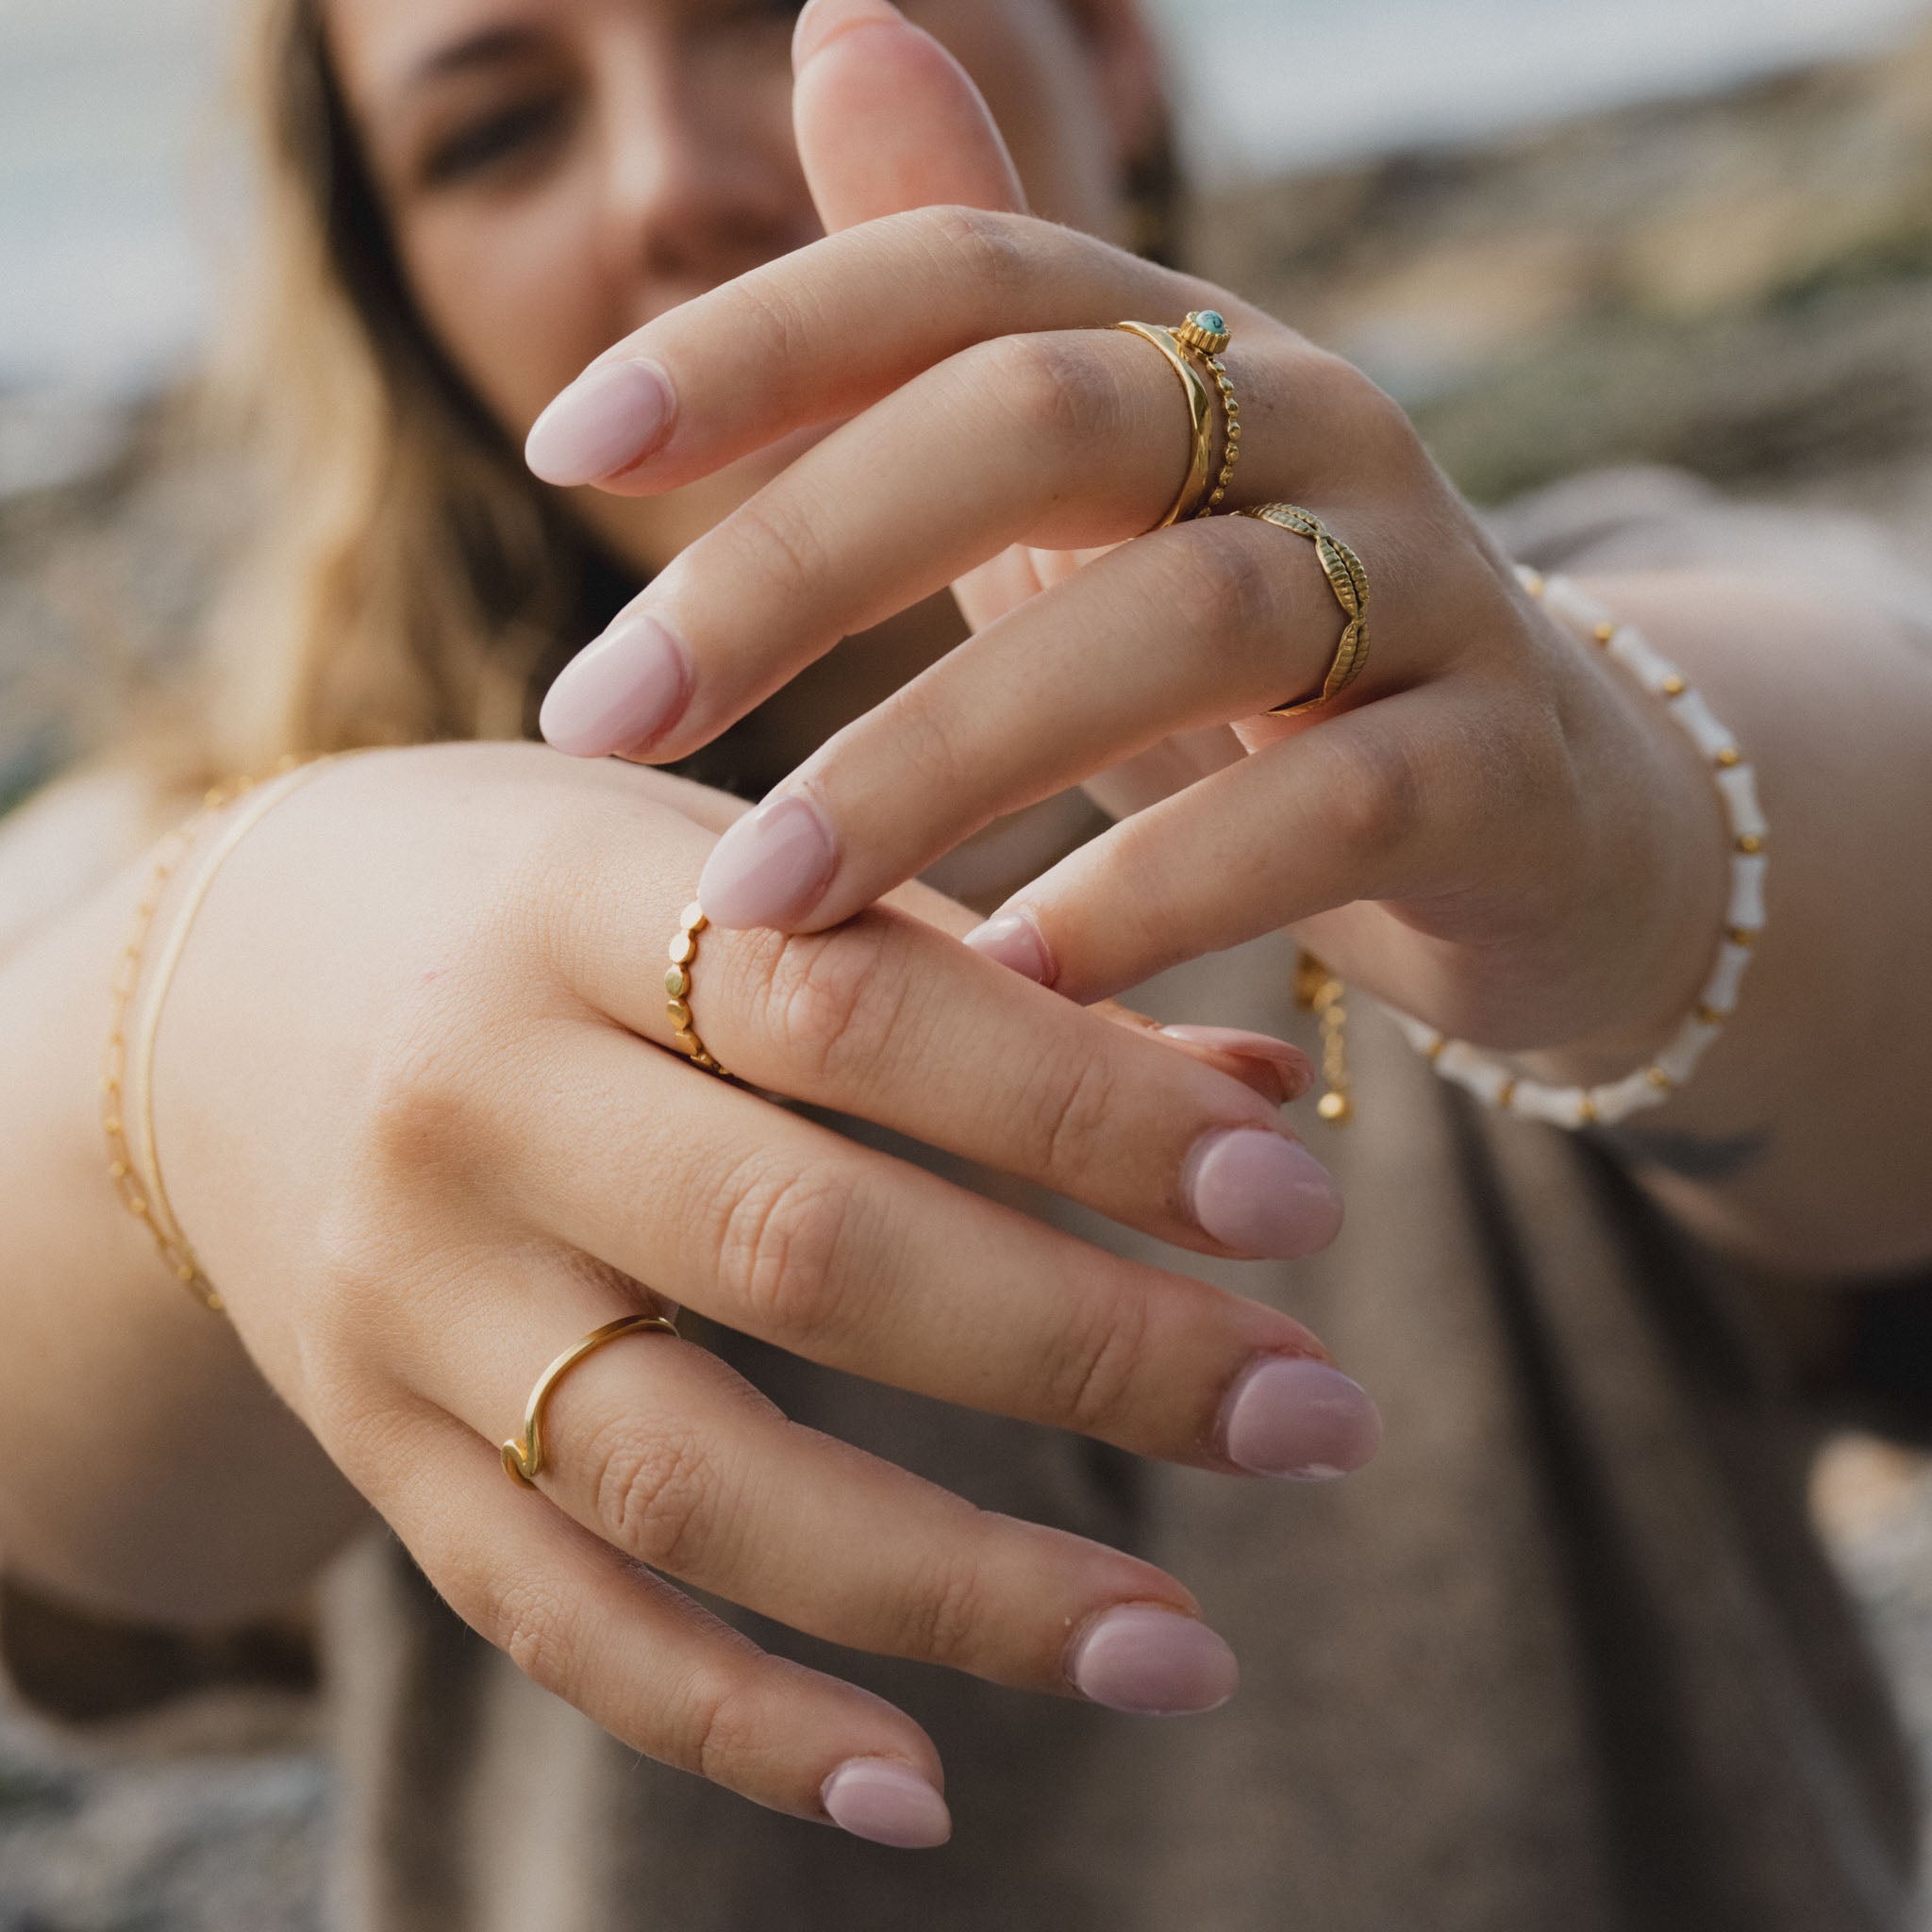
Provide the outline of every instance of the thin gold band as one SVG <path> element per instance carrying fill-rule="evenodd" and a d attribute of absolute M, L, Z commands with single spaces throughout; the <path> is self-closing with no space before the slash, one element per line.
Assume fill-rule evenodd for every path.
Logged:
<path fill-rule="evenodd" d="M 502 1446 L 502 1460 L 507 1474 L 522 1488 L 531 1489 L 545 1464 L 541 1433 L 543 1414 L 553 1391 L 564 1374 L 592 1353 L 615 1340 L 633 1333 L 657 1332 L 679 1339 L 675 1323 L 659 1315 L 634 1315 L 619 1319 L 590 1333 L 553 1360 L 535 1383 L 526 1406 L 521 1439 L 508 1440 Z"/>
<path fill-rule="evenodd" d="M 726 1071 L 708 1050 L 694 1028 L 690 1001 L 699 937 L 709 925 L 701 905 L 693 900 L 681 914 L 679 929 L 671 941 L 668 951 L 670 968 L 666 974 L 667 1012 L 675 1033 L 675 1042 L 696 1066 L 722 1077 L 730 1077 Z"/>
<path fill-rule="evenodd" d="M 1193 448 L 1189 474 L 1170 510 L 1153 528 L 1165 529 L 1199 508 L 1208 491 L 1208 481 L 1212 466 L 1214 412 L 1211 393 L 1208 383 L 1172 329 L 1133 321 L 1124 321 L 1112 325 L 1118 330 L 1133 334 L 1156 347 L 1169 362 L 1183 385 L 1190 410 Z"/>
<path fill-rule="evenodd" d="M 1277 503 L 1244 508 L 1235 513 L 1270 524 L 1313 541 L 1325 576 L 1348 622 L 1320 691 L 1271 709 L 1271 715 L 1291 718 L 1339 697 L 1359 675 L 1367 660 L 1369 649 L 1367 616 L 1370 595 L 1367 574 L 1357 556 L 1309 512 L 1292 504 Z"/>
<path fill-rule="evenodd" d="M 169 1267 L 185 1288 L 211 1312 L 224 1312 L 225 1302 L 206 1275 L 173 1209 L 162 1174 L 154 1117 L 154 1059 L 163 1008 L 199 911 L 224 864 L 242 841 L 285 798 L 335 759 L 333 756 L 300 764 L 289 758 L 265 779 L 242 778 L 210 790 L 200 810 L 174 834 L 158 858 L 115 978 L 113 1015 L 102 1075 L 103 1124 L 109 1151 L 109 1171 L 126 1208 L 147 1226 Z M 142 1006 L 134 1044 L 130 1095 L 127 1021 L 142 976 L 142 963 L 156 914 L 179 865 L 189 855 L 202 828 L 244 797 L 249 801 L 227 824 L 185 892 Z M 125 1118 L 131 1111 L 142 1129 L 139 1157 L 128 1137 Z"/>

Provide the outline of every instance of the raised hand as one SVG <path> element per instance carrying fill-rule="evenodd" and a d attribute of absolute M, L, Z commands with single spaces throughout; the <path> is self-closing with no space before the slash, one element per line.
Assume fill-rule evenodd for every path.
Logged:
<path fill-rule="evenodd" d="M 673 563 L 552 689 L 544 728 L 566 750 L 666 761 L 691 753 L 842 639 L 953 583 L 976 635 L 822 748 L 724 841 L 706 870 L 704 899 L 721 924 L 818 931 L 847 918 L 996 816 L 1076 783 L 1141 810 L 1025 889 L 974 940 L 1015 969 L 1086 1002 L 1190 957 L 1292 925 L 1350 978 L 1458 1036 L 1507 1048 L 1647 1037 L 1685 1011 L 1717 941 L 1725 842 L 1707 774 L 1645 698 L 1547 621 L 1430 462 L 1400 410 L 1361 375 L 1230 293 L 1024 213 L 1004 150 L 961 70 L 880 0 L 816 0 L 798 30 L 798 138 L 830 237 L 665 315 L 610 351 L 537 425 L 529 453 L 541 475 L 633 494 L 668 491 L 808 425 L 840 425 Z M 1179 384 L 1155 348 L 1108 325 L 1127 317 L 1169 325 L 1210 307 L 1226 314 L 1245 437 L 1229 509 L 1285 499 L 1312 510 L 1363 558 L 1374 592 L 1367 670 L 1342 699 L 1292 720 L 1261 715 L 1323 686 L 1344 620 L 1311 544 L 1281 529 L 1226 514 L 1152 533 L 1186 475 L 1191 440 Z"/>

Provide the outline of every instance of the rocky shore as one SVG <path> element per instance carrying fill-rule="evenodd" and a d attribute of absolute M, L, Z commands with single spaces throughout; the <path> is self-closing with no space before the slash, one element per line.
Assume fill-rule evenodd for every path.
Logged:
<path fill-rule="evenodd" d="M 1743 495 L 1865 510 L 1932 566 L 1932 34 L 1897 58 L 1819 69 L 1715 98 L 1628 110 L 1463 152 L 1401 155 L 1367 167 L 1231 190 L 1200 209 L 1198 265 L 1362 364 L 1412 409 L 1453 475 L 1485 503 L 1594 464 L 1637 459 L 1682 464 Z M 114 407 L 0 399 L 0 808 L 56 768 L 192 634 L 208 580 L 242 510 L 235 468 L 215 458 L 179 458 L 171 401 Z M 321 1757 L 300 1741 L 191 1758 L 113 1758 L 53 1738 L 0 1706 L 0 1932 L 302 1932 L 313 1925 L 327 1775 Z M 1854 1440 L 1820 1466 L 1819 1511 L 1890 1657 L 1915 1726 L 1932 1740 L 1932 1482 L 1920 1460 Z"/>

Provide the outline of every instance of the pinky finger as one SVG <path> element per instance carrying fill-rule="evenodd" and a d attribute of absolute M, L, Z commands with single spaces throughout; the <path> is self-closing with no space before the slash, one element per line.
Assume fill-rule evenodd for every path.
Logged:
<path fill-rule="evenodd" d="M 497 1453 L 453 1419 L 425 1417 L 401 1486 L 387 1484 L 380 1507 L 431 1580 L 459 1616 L 538 1683 L 649 1757 L 691 1772 L 770 1808 L 903 1849 L 944 1843 L 952 1830 L 937 1750 L 907 1715 L 859 1688 L 763 1651 L 659 1578 L 633 1563 L 557 1510 L 509 1490 Z"/>

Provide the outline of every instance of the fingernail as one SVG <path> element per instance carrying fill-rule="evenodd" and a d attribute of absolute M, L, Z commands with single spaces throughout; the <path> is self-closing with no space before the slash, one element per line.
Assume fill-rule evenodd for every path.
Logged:
<path fill-rule="evenodd" d="M 822 897 L 837 862 L 832 834 L 818 808 L 808 798 L 793 793 L 770 802 L 734 824 L 714 848 L 701 874 L 697 893 L 710 921 L 721 927 L 741 928 L 782 925 L 807 915 Z"/>
<path fill-rule="evenodd" d="M 857 1757 L 841 1764 L 823 1782 L 821 1801 L 833 1821 L 853 1836 L 891 1847 L 908 1849 L 935 1847 L 948 1841 L 952 1832 L 951 1815 L 942 1796 L 929 1782 L 906 1767 L 883 1758 Z"/>
<path fill-rule="evenodd" d="M 830 42 L 851 26 L 871 24 L 891 24 L 904 19 L 897 9 L 881 0 L 847 0 L 837 22 L 827 25 L 825 19 L 828 9 L 824 0 L 808 0 L 795 25 L 791 55 L 794 73 L 798 72 Z"/>
<path fill-rule="evenodd" d="M 1227 1458 L 1254 1474 L 1307 1481 L 1329 1480 L 1351 1473 L 1371 1461 L 1382 1441 L 1382 1422 L 1375 1404 L 1357 1383 L 1332 1367 L 1313 1359 L 1276 1357 L 1260 1361 L 1238 1381 L 1222 1408 L 1222 1441 Z"/>
<path fill-rule="evenodd" d="M 558 486 L 575 486 L 600 480 L 636 462 L 654 448 L 669 425 L 674 410 L 674 395 L 667 375 L 656 364 L 641 360 L 618 360 L 591 368 L 558 395 L 538 419 L 525 441 L 526 466 L 541 479 Z"/>
<path fill-rule="evenodd" d="M 1026 913 L 1003 914 L 984 923 L 966 935 L 963 942 L 1025 978 L 1051 986 L 1058 972 L 1043 936 L 1032 916 Z"/>
<path fill-rule="evenodd" d="M 1206 1025 L 1175 1024 L 1158 1029 L 1162 1036 L 1270 1070 L 1275 1077 L 1283 1104 L 1299 1097 L 1313 1084 L 1314 1070 L 1307 1055 L 1291 1044 L 1262 1034 L 1242 1030 Z"/>
<path fill-rule="evenodd" d="M 1236 1129 L 1212 1132 L 1197 1142 L 1187 1163 L 1183 1183 L 1197 1222 L 1206 1232 L 1231 1249 L 1257 1257 L 1299 1258 L 1326 1246 L 1341 1229 L 1343 1212 L 1341 1198 L 1326 1169 L 1301 1143 L 1264 1129 Z"/>
<path fill-rule="evenodd" d="M 1118 1710 L 1142 1714 L 1166 1715 L 1208 1711 L 1227 1702 L 1240 1680 L 1238 1662 L 1226 1642 L 1205 1624 L 1177 1612 L 1142 1606 L 1124 1606 L 1103 1613 L 1077 1640 L 1069 1657 L 1068 1672 L 1071 1681 L 1088 1699 Z"/>
<path fill-rule="evenodd" d="M 561 751 L 576 757 L 603 757 L 625 751 L 641 751 L 664 735 L 687 708 L 694 678 L 691 656 L 681 640 L 652 615 L 621 615 L 609 628 L 569 663 L 547 691 L 539 725 L 546 741 Z"/>

